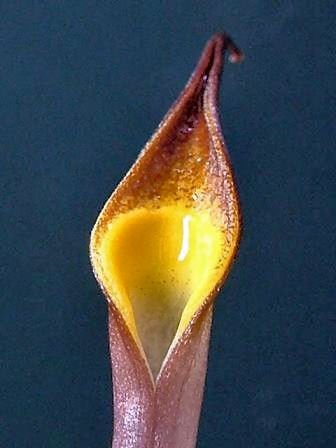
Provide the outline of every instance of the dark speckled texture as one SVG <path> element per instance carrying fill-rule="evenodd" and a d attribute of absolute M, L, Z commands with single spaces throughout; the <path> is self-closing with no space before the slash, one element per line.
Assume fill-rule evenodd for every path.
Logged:
<path fill-rule="evenodd" d="M 223 127 L 238 181 L 244 216 L 244 235 L 237 263 L 216 305 L 206 389 L 198 448 L 334 448 L 336 436 L 335 323 L 335 162 L 335 1 L 266 0 L 246 2 L 239 0 L 144 2 L 11 0 L 0 4 L 0 139 L 1 201 L 0 406 L 0 446 L 6 448 L 108 448 L 111 430 L 111 394 L 106 305 L 92 275 L 88 258 L 89 232 L 100 209 L 184 85 L 205 42 L 214 31 L 227 29 L 244 50 L 247 58 L 242 66 L 227 66 L 221 104 Z"/>

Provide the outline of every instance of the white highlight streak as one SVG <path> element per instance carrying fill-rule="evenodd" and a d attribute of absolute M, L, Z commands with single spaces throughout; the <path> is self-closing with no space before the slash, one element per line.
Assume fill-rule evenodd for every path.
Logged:
<path fill-rule="evenodd" d="M 191 218 L 192 217 L 188 215 L 183 218 L 183 230 L 182 247 L 180 253 L 178 257 L 178 261 L 183 261 L 187 255 L 187 254 L 189 250 L 189 225 Z"/>

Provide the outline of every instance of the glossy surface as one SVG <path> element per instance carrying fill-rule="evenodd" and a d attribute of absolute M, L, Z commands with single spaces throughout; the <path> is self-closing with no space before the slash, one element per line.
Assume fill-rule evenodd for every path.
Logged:
<path fill-rule="evenodd" d="M 154 376 L 156 376 L 175 334 L 180 335 L 185 328 L 187 323 L 222 275 L 225 268 L 222 255 L 225 242 L 223 233 L 211 223 L 210 216 L 205 212 L 199 212 L 177 205 L 153 209 L 140 208 L 121 215 L 110 223 L 108 230 L 102 239 L 99 251 L 101 259 L 101 274 L 105 280 L 105 287 L 119 309 L 134 337 L 143 347 Z"/>

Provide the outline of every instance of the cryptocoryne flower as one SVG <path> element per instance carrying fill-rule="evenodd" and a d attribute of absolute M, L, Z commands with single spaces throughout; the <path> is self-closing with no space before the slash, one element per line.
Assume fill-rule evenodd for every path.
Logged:
<path fill-rule="evenodd" d="M 90 251 L 94 273 L 108 301 L 110 345 L 112 364 L 114 396 L 114 425 L 113 448 L 191 448 L 195 446 L 206 371 L 208 346 L 212 315 L 213 301 L 227 275 L 238 246 L 240 231 L 240 211 L 231 166 L 221 131 L 218 114 L 218 90 L 224 52 L 228 49 L 232 63 L 239 61 L 243 56 L 227 34 L 216 34 L 208 43 L 195 70 L 181 95 L 169 111 L 129 172 L 106 203 L 92 231 Z"/>

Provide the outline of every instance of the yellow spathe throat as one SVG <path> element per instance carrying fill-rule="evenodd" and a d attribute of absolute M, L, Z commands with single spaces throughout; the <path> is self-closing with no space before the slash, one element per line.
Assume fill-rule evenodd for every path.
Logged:
<path fill-rule="evenodd" d="M 209 213 L 205 211 L 199 211 L 177 204 L 162 207 L 157 209 L 137 208 L 118 216 L 109 223 L 107 228 L 101 235 L 98 245 L 99 262 L 96 266 L 98 276 L 104 280 L 104 287 L 121 313 L 125 322 L 138 345 L 143 348 L 154 377 L 158 374 L 163 361 L 173 340 L 180 336 L 203 301 L 222 277 L 227 264 L 223 259 L 223 254 L 228 253 L 225 249 L 225 237 L 222 230 L 212 223 Z"/>

